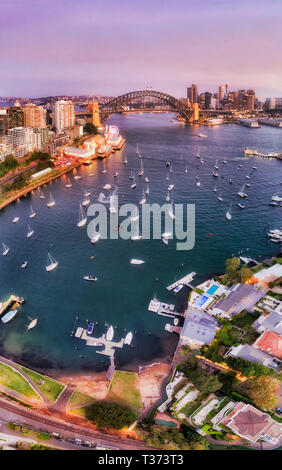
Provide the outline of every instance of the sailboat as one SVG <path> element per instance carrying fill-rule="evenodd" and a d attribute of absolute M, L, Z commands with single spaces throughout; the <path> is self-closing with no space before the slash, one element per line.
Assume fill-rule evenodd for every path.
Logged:
<path fill-rule="evenodd" d="M 237 204 L 239 205 L 238 206 L 242 209 L 246 208 L 245 207 L 245 204 L 244 206 L 241 202 Z"/>
<path fill-rule="evenodd" d="M 163 237 L 162 235 L 162 240 L 164 244 L 168 245 L 168 238 L 167 237 Z"/>
<path fill-rule="evenodd" d="M 20 217 L 14 217 L 12 221 L 13 223 L 17 223 L 20 219 Z"/>
<path fill-rule="evenodd" d="M 47 204 L 48 209 L 49 208 L 53 207 L 56 203 L 50 191 L 50 200 Z"/>
<path fill-rule="evenodd" d="M 199 148 L 195 156 L 198 158 L 201 158 L 200 153 L 200 151 Z"/>
<path fill-rule="evenodd" d="M 227 160 L 225 158 L 223 161 L 223 164 L 227 164 Z"/>
<path fill-rule="evenodd" d="M 143 161 L 141 156 L 140 158 L 141 163 L 140 170 L 139 169 L 138 174 L 139 176 L 143 176 L 144 172 Z"/>
<path fill-rule="evenodd" d="M 231 220 L 232 216 L 231 215 L 232 202 L 231 200 L 230 206 L 226 214 L 226 218 L 227 220 Z"/>
<path fill-rule="evenodd" d="M 213 172 L 213 176 L 215 177 L 219 177 L 219 174 L 217 172 Z"/>
<path fill-rule="evenodd" d="M 219 170 L 219 168 L 217 164 L 218 162 L 218 160 L 216 160 L 216 162 L 214 166 L 215 169 Z"/>
<path fill-rule="evenodd" d="M 167 172 L 167 175 L 166 180 L 169 181 L 169 172 Z"/>
<path fill-rule="evenodd" d="M 69 177 L 67 177 L 67 183 L 65 185 L 66 188 L 68 188 L 72 187 L 72 183 L 70 181 Z"/>
<path fill-rule="evenodd" d="M 91 192 L 87 192 L 85 189 L 84 194 L 86 198 L 90 196 L 91 194 Z"/>
<path fill-rule="evenodd" d="M 214 192 L 218 192 L 217 191 L 216 185 L 213 190 Z"/>
<path fill-rule="evenodd" d="M 133 179 L 134 181 L 131 185 L 131 189 L 134 189 L 136 187 L 135 176 L 135 174 Z"/>
<path fill-rule="evenodd" d="M 174 184 L 172 184 L 168 186 L 168 191 L 172 191 L 174 188 Z"/>
<path fill-rule="evenodd" d="M 118 171 L 117 170 L 114 174 L 115 179 L 118 175 Z"/>
<path fill-rule="evenodd" d="M 168 213 L 168 214 L 171 219 L 175 219 L 175 216 L 173 212 L 173 200 L 170 205 L 170 207 Z"/>
<path fill-rule="evenodd" d="M 104 164 L 102 172 L 103 174 L 107 173 L 107 170 L 105 164 L 105 160 L 103 163 L 103 166 Z"/>
<path fill-rule="evenodd" d="M 130 173 L 129 179 L 134 180 L 135 179 L 135 175 L 131 169 L 131 175 Z"/>
<path fill-rule="evenodd" d="M 98 233 L 90 240 L 92 244 L 95 244 L 100 238 L 100 233 Z"/>
<path fill-rule="evenodd" d="M 77 223 L 77 227 L 81 227 L 85 226 L 85 225 L 87 222 L 87 218 L 82 206 L 82 204 L 80 204 L 79 207 L 79 222 Z"/>
<path fill-rule="evenodd" d="M 29 218 L 31 219 L 35 217 L 36 216 L 36 212 L 34 211 L 32 206 L 30 206 L 30 213 Z"/>
<path fill-rule="evenodd" d="M 137 265 L 144 264 L 145 262 L 145 261 L 140 259 L 136 259 L 132 258 L 130 261 L 130 264 Z"/>
<path fill-rule="evenodd" d="M 27 267 L 28 263 L 29 262 L 25 261 L 21 264 L 21 268 L 24 269 Z"/>
<path fill-rule="evenodd" d="M 188 173 L 188 169 L 187 164 L 186 162 L 185 173 Z"/>
<path fill-rule="evenodd" d="M 127 156 L 125 156 L 124 160 L 124 164 L 127 164 L 128 163 Z"/>
<path fill-rule="evenodd" d="M 145 189 L 145 194 L 148 195 L 149 193 L 149 186 L 147 182 L 146 191 Z"/>
<path fill-rule="evenodd" d="M 149 183 L 149 178 L 147 177 L 145 177 L 144 181 L 146 182 L 144 183 Z"/>
<path fill-rule="evenodd" d="M 50 264 L 45 267 L 47 268 L 45 268 L 47 272 L 54 270 L 58 265 L 58 263 L 53 256 L 49 253 L 48 252 L 48 256 L 50 263 Z"/>
<path fill-rule="evenodd" d="M 27 238 L 31 238 L 34 233 L 34 230 L 31 229 L 30 225 L 28 225 L 28 231 L 26 236 Z"/>
<path fill-rule="evenodd" d="M 90 199 L 87 195 L 84 200 L 83 200 L 81 204 L 82 204 L 83 207 L 87 207 L 90 203 Z M 89 194 L 88 192 L 87 194 Z"/>
<path fill-rule="evenodd" d="M 143 194 L 142 198 L 139 203 L 141 204 L 139 205 L 142 205 L 146 203 L 146 198 L 144 188 L 143 190 Z"/>
<path fill-rule="evenodd" d="M 131 216 L 130 221 L 133 222 L 137 221 L 139 218 L 138 210 L 136 207 L 135 215 Z"/>
<path fill-rule="evenodd" d="M 201 184 L 199 180 L 198 180 L 196 184 L 197 187 L 198 185 L 198 188 Z"/>
<path fill-rule="evenodd" d="M 8 246 L 4 244 L 6 243 L 2 243 L 4 251 L 2 253 L 3 256 L 5 256 L 9 253 L 10 249 L 7 247 Z"/>
<path fill-rule="evenodd" d="M 169 202 L 170 201 L 170 197 L 169 190 L 167 191 L 166 202 Z"/>
<path fill-rule="evenodd" d="M 241 189 L 241 190 L 236 194 L 243 198 L 247 197 L 247 195 L 248 194 L 244 193 L 244 189 L 245 185 L 244 183 Z"/>
<path fill-rule="evenodd" d="M 26 324 L 26 329 L 29 330 L 33 329 L 37 324 L 38 320 L 38 318 L 33 319 L 28 316 L 27 317 L 30 321 L 30 322 L 27 326 Z"/>
<path fill-rule="evenodd" d="M 40 193 L 39 198 L 41 199 L 45 199 L 45 196 L 42 190 L 39 190 L 39 195 Z"/>

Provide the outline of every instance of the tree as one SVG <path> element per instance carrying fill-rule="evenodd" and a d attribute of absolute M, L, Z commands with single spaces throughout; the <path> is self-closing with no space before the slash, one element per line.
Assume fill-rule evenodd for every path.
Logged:
<path fill-rule="evenodd" d="M 226 259 L 225 264 L 226 268 L 226 272 L 229 276 L 233 277 L 236 273 L 236 272 L 240 265 L 240 258 L 233 257 L 233 258 Z"/>
<path fill-rule="evenodd" d="M 137 417 L 137 413 L 132 410 L 128 407 L 111 402 L 98 401 L 91 405 L 86 408 L 86 416 L 91 422 L 99 427 L 118 429 L 129 426 L 135 421 Z"/>
<path fill-rule="evenodd" d="M 277 391 L 280 385 L 279 381 L 273 377 L 267 376 L 259 376 L 250 379 L 243 383 L 239 385 L 240 390 L 248 396 L 259 408 L 264 409 L 270 410 L 276 407 L 278 402 L 278 398 Z"/>
<path fill-rule="evenodd" d="M 84 132 L 91 135 L 96 135 L 98 133 L 98 129 L 97 128 L 93 123 L 89 122 L 84 126 Z"/>
<path fill-rule="evenodd" d="M 237 272 L 238 280 L 243 283 L 249 279 L 252 275 L 252 270 L 247 267 L 248 266 L 244 266 L 238 271 Z"/>

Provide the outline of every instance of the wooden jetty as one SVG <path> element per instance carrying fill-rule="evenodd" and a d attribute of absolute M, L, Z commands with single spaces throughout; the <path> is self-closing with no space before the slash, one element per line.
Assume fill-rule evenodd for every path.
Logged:
<path fill-rule="evenodd" d="M 104 350 L 97 350 L 96 352 L 99 354 L 106 355 L 110 357 L 112 362 L 112 357 L 114 360 L 114 356 L 115 352 L 114 348 L 123 348 L 124 344 L 124 338 L 117 342 L 113 341 L 110 341 L 106 339 L 106 335 L 104 334 L 103 333 L 101 337 L 97 338 L 90 336 L 87 334 L 87 330 L 80 327 L 78 327 L 75 334 L 75 337 L 86 341 L 86 345 L 94 347 L 104 346 Z"/>
<path fill-rule="evenodd" d="M 167 287 L 167 290 L 170 291 L 174 289 L 181 284 L 189 287 L 194 288 L 194 287 L 190 285 L 190 283 L 193 279 L 196 274 L 196 272 L 193 272 L 189 274 L 177 281 Z"/>

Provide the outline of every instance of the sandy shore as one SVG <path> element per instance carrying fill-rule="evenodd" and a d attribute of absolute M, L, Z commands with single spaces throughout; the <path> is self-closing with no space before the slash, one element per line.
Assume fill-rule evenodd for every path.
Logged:
<path fill-rule="evenodd" d="M 157 401 L 161 396 L 161 389 L 163 381 L 168 375 L 170 366 L 169 364 L 160 362 L 147 367 L 143 367 L 142 370 L 139 374 L 139 387 L 143 404 L 143 409 L 147 408 Z M 98 400 L 106 399 L 110 383 L 106 376 L 106 372 L 101 373 L 79 374 L 75 374 L 57 377 L 58 380 L 65 384 L 72 384 L 76 385 L 77 389 L 89 395 Z"/>

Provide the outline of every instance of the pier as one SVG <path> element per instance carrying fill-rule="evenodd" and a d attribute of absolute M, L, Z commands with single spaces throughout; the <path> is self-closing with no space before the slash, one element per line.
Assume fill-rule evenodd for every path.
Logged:
<path fill-rule="evenodd" d="M 193 289 L 194 287 L 190 285 L 190 283 L 193 279 L 196 274 L 196 272 L 192 272 L 179 280 L 172 284 L 167 287 L 167 290 L 170 291 L 174 289 L 178 286 L 182 284 L 183 285 L 190 287 Z"/>
<path fill-rule="evenodd" d="M 159 315 L 166 316 L 172 318 L 176 316 L 182 317 L 184 318 L 185 317 L 185 313 L 177 312 L 174 310 L 175 306 L 171 304 L 170 305 L 165 303 L 160 302 L 158 299 L 155 298 L 150 301 L 148 308 L 149 311 L 156 313 Z"/>
<path fill-rule="evenodd" d="M 165 330 L 172 333 L 173 332 L 178 333 L 176 334 L 180 334 L 182 329 L 182 327 L 172 325 L 167 323 L 165 326 Z"/>
<path fill-rule="evenodd" d="M 115 352 L 114 348 L 123 348 L 124 344 L 124 338 L 117 342 L 107 340 L 105 334 L 102 334 L 102 336 L 97 338 L 87 335 L 87 330 L 81 327 L 78 327 L 75 334 L 75 337 L 85 341 L 87 346 L 97 347 L 104 346 L 104 350 L 97 350 L 96 353 L 109 356 L 111 359 L 111 366 L 115 367 L 114 364 L 114 356 Z"/>
<path fill-rule="evenodd" d="M 19 304 L 20 306 L 24 301 L 24 299 L 20 297 L 18 297 L 14 295 L 10 295 L 8 299 L 4 302 L 0 303 L 0 316 L 2 316 L 8 308 L 9 308 L 15 303 Z"/>

